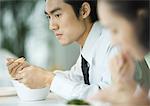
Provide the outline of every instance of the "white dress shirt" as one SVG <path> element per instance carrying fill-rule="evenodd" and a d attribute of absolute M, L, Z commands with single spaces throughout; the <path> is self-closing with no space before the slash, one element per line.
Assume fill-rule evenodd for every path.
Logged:
<path fill-rule="evenodd" d="M 100 87 L 102 89 L 105 87 L 109 86 L 111 83 L 111 76 L 108 66 L 108 62 L 109 58 L 118 52 L 117 48 L 113 47 L 112 47 L 111 43 L 110 34 L 102 28 L 102 27 L 99 22 L 95 22 L 85 42 L 78 59 L 76 63 L 70 70 L 66 71 L 59 71 L 59 69 L 56 73 L 56 75 L 53 80 L 50 87 L 51 91 L 67 99 L 71 99 L 76 98 L 84 99 L 92 95 L 98 91 Z M 88 85 L 84 84 L 84 81 L 81 66 L 81 55 L 88 61 L 89 65 L 89 77 L 90 85 Z"/>

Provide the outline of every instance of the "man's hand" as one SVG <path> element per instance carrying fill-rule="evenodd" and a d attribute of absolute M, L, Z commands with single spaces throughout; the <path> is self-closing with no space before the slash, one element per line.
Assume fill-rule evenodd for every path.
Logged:
<path fill-rule="evenodd" d="M 7 62 L 8 60 L 7 65 L 9 72 L 13 79 L 17 80 L 22 83 L 23 83 L 27 86 L 31 88 L 42 88 L 48 86 L 50 86 L 51 83 L 55 74 L 54 74 L 43 69 L 39 67 L 33 66 L 26 62 L 24 58 L 22 58 L 16 59 L 11 58 L 7 59 Z"/>
<path fill-rule="evenodd" d="M 7 68 L 8 66 L 9 73 L 14 80 L 17 74 L 19 70 L 20 71 L 24 68 L 29 66 L 30 65 L 26 62 L 23 62 L 26 60 L 23 58 L 16 59 L 12 58 L 8 58 L 7 61 Z"/>
<path fill-rule="evenodd" d="M 49 72 L 39 67 L 35 66 L 30 66 L 25 68 L 21 71 L 19 71 L 16 77 L 16 78 L 19 82 L 23 83 L 30 88 L 34 89 L 38 88 L 42 88 L 48 86 L 50 86 L 53 79 L 55 75 L 51 72 Z"/>

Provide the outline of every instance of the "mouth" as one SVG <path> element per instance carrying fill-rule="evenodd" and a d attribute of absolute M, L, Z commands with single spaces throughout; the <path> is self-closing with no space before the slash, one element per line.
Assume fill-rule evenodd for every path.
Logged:
<path fill-rule="evenodd" d="M 57 33 L 55 34 L 58 39 L 60 39 L 61 38 L 63 34 Z"/>

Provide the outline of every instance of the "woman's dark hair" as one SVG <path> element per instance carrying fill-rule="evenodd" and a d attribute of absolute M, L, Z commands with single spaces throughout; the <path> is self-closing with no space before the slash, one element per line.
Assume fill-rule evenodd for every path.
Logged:
<path fill-rule="evenodd" d="M 135 23 L 136 35 L 137 39 L 140 43 L 146 50 L 150 50 L 150 35 L 149 31 L 150 21 L 150 1 L 148 0 L 102 0 L 100 1 L 105 2 L 109 4 L 112 10 L 121 15 L 125 17 L 128 21 L 133 23 L 134 25 Z"/>
<path fill-rule="evenodd" d="M 64 0 L 64 2 L 71 5 L 77 17 L 79 17 L 80 13 L 80 9 L 82 5 L 84 2 L 88 2 L 91 8 L 90 18 L 92 22 L 94 22 L 98 20 L 97 11 L 97 0 Z"/>

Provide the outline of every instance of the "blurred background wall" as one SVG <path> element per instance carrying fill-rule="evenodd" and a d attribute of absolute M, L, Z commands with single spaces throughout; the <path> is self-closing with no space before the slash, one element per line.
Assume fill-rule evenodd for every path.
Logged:
<path fill-rule="evenodd" d="M 2 75 L 2 64 L 4 64 L 4 55 L 7 54 L 5 58 L 14 56 L 19 57 L 24 56 L 27 60 L 29 62 L 32 64 L 40 66 L 44 68 L 51 69 L 61 69 L 68 70 L 76 61 L 79 54 L 79 46 L 76 44 L 72 44 L 64 47 L 59 44 L 53 33 L 53 32 L 48 29 L 48 20 L 45 15 L 44 12 L 45 0 L 0 0 L 0 52 L 4 52 L 0 55 L 0 75 Z M 8 55 L 8 53 L 10 54 L 12 55 Z M 3 57 L 3 62 L 2 60 Z"/>

